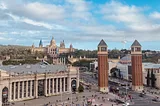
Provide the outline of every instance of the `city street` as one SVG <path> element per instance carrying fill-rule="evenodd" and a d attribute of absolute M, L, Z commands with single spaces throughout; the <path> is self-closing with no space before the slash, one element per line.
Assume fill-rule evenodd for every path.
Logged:
<path fill-rule="evenodd" d="M 140 93 L 132 91 L 133 90 L 128 89 L 127 92 L 129 92 L 129 94 L 133 97 L 132 101 L 132 105 L 130 106 L 160 106 L 160 102 L 155 102 L 151 100 L 154 98 L 156 97 L 154 96 L 156 95 L 147 93 L 144 97 L 140 97 L 139 95 Z M 98 83 L 98 79 L 95 79 L 94 76 L 93 78 L 91 73 L 89 73 L 87 75 L 86 71 L 85 73 L 81 73 L 80 78 L 84 78 L 81 80 L 87 81 L 87 83 L 90 83 L 92 85 L 97 85 Z M 124 92 L 125 93 L 126 91 L 125 86 L 118 86 L 113 84 L 115 83 L 109 83 L 109 86 L 114 86 L 119 88 L 120 92 Z M 117 82 L 124 84 L 128 84 L 126 83 L 130 84 L 129 83 L 125 81 L 112 78 L 112 81 Z"/>

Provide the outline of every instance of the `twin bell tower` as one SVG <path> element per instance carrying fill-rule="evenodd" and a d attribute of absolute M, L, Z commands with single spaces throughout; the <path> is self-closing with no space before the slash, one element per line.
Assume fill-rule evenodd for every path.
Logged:
<path fill-rule="evenodd" d="M 136 40 L 135 40 L 133 44 L 131 46 L 131 56 L 132 72 L 132 90 L 137 91 L 142 91 L 143 89 L 143 78 L 142 73 L 143 75 L 142 70 L 142 52 L 140 43 Z M 108 72 L 109 68 L 108 61 L 108 47 L 104 40 L 102 39 L 98 45 L 98 54 L 97 52 L 98 58 L 98 83 L 99 91 L 102 92 L 107 92 L 109 91 L 108 86 Z"/>

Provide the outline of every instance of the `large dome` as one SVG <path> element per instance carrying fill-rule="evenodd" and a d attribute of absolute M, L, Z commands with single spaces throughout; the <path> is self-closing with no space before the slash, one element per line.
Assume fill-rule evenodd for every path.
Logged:
<path fill-rule="evenodd" d="M 130 64 L 131 62 L 131 56 L 132 55 L 128 54 L 127 55 L 121 58 L 119 62 L 122 64 Z"/>

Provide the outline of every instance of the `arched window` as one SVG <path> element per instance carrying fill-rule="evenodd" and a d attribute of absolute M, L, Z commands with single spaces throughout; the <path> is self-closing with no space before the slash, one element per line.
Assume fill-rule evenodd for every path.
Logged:
<path fill-rule="evenodd" d="M 6 87 L 4 87 L 2 91 L 2 102 L 4 103 L 8 102 L 8 88 Z"/>

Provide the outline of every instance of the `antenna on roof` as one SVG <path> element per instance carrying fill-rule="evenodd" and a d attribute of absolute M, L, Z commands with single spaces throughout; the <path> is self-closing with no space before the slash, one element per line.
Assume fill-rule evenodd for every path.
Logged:
<path fill-rule="evenodd" d="M 123 49 L 126 49 L 126 45 L 127 41 L 125 35 L 124 38 L 121 42 L 123 45 Z"/>

